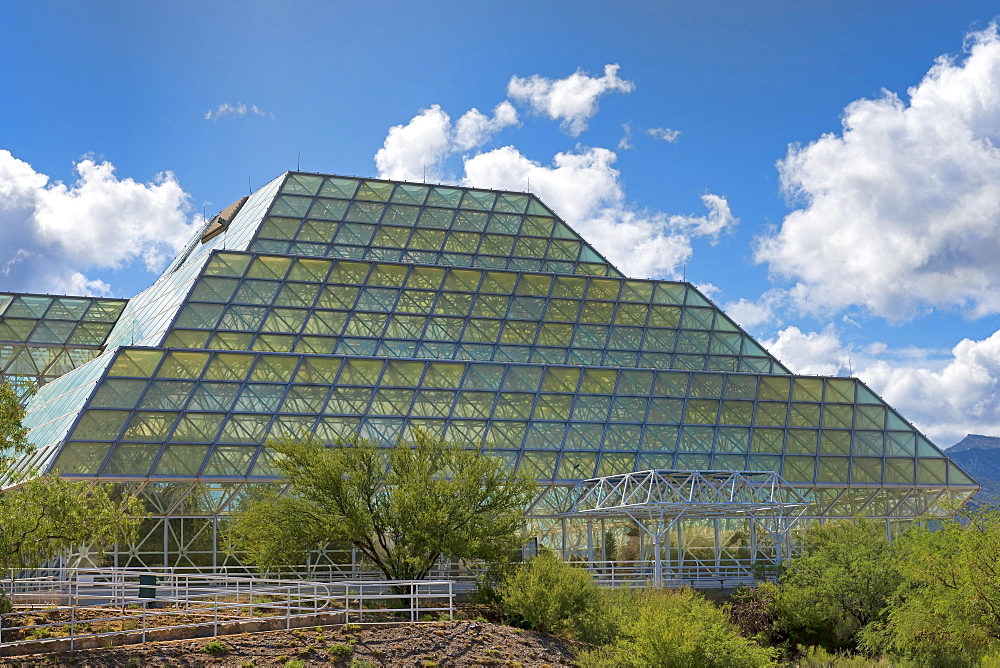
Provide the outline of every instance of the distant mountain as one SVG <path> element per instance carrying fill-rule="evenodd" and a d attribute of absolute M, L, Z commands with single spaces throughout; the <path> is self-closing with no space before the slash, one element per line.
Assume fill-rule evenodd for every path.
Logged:
<path fill-rule="evenodd" d="M 991 504 L 1000 504 L 1000 437 L 970 434 L 946 450 L 945 454 L 957 463 L 981 485 L 981 490 L 972 498 L 971 503 L 975 505 Z"/>

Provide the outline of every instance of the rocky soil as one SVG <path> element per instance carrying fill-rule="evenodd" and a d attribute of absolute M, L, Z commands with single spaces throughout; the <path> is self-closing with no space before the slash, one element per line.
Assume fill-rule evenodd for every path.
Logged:
<path fill-rule="evenodd" d="M 572 665 L 573 644 L 562 639 L 479 620 L 464 620 L 413 625 L 392 625 L 367 627 L 342 626 L 221 636 L 214 639 L 182 640 L 0 659 L 0 666 L 29 666 L 58 664 L 82 666 L 226 666 L 249 668 L 256 666 L 342 666 L 356 668 L 379 666 L 517 666 L 532 667 Z"/>

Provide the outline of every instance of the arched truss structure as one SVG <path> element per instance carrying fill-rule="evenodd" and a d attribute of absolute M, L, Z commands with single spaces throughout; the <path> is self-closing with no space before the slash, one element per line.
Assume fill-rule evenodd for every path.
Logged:
<path fill-rule="evenodd" d="M 746 518 L 769 534 L 776 548 L 775 558 L 780 563 L 788 543 L 788 532 L 791 526 L 806 510 L 809 501 L 774 471 L 672 470 L 655 469 L 583 480 L 577 484 L 570 495 L 570 505 L 561 515 L 566 517 L 590 519 L 628 517 L 653 540 L 653 584 L 662 587 L 664 580 L 663 539 L 680 519 Z M 750 536 L 753 542 L 757 532 L 751 531 Z M 755 546 L 751 546 L 751 553 L 756 554 Z M 667 569 L 672 568 L 668 558 Z"/>

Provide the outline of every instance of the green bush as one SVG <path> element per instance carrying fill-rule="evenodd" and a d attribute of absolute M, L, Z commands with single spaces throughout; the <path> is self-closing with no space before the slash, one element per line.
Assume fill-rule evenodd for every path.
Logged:
<path fill-rule="evenodd" d="M 0 591 L 0 615 L 6 614 L 10 613 L 13 609 L 12 601 L 6 592 Z"/>
<path fill-rule="evenodd" d="M 589 572 L 565 563 L 551 553 L 543 552 L 512 573 L 502 582 L 499 594 L 499 610 L 510 623 L 542 632 L 556 633 L 570 631 L 574 620 L 595 607 L 600 599 L 600 593 Z"/>
<path fill-rule="evenodd" d="M 688 589 L 672 591 L 648 591 L 635 594 L 631 599 L 635 607 L 631 623 L 622 626 L 617 640 L 611 646 L 583 652 L 577 658 L 579 665 L 585 668 L 660 666 L 674 668 L 754 668 L 776 665 L 776 650 L 763 647 L 740 635 L 729 618 L 727 610 L 716 606 L 698 594 Z"/>
<path fill-rule="evenodd" d="M 213 640 L 205 643 L 203 648 L 205 652 L 214 655 L 220 655 L 225 654 L 231 651 L 231 647 L 223 641 Z"/>
<path fill-rule="evenodd" d="M 334 644 L 328 650 L 330 655 L 336 657 L 346 657 L 352 654 L 353 648 L 347 644 Z"/>
<path fill-rule="evenodd" d="M 633 622 L 641 605 L 642 598 L 647 594 L 643 592 L 629 589 L 601 588 L 596 603 L 582 610 L 569 621 L 569 629 L 574 639 L 595 645 L 607 645 L 616 641 Z"/>
<path fill-rule="evenodd" d="M 773 600 L 767 606 L 774 619 L 774 627 L 790 647 L 819 645 L 832 654 L 857 651 L 860 631 L 870 624 L 876 625 L 886 620 L 890 599 L 902 581 L 897 559 L 898 547 L 888 542 L 884 522 L 858 518 L 854 520 L 834 521 L 823 524 L 814 523 L 798 536 L 802 543 L 801 552 L 787 562 Z"/>

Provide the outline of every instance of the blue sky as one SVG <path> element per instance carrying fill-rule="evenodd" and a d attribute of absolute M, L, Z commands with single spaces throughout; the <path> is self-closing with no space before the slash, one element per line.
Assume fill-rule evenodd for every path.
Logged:
<path fill-rule="evenodd" d="M 131 295 L 149 284 L 206 213 L 211 214 L 289 168 L 324 172 L 447 181 L 517 190 L 529 186 L 631 276 L 685 278 L 700 286 L 795 371 L 857 374 L 944 447 L 970 432 L 1000 435 L 1000 154 L 1000 41 L 995 30 L 996 5 L 983 2 L 665 3 L 485 2 L 123 3 L 0 3 L 0 229 L 0 290 Z"/>

